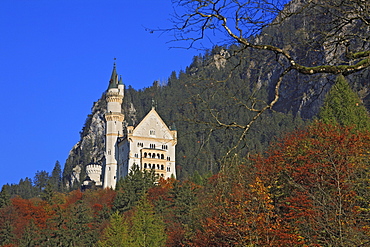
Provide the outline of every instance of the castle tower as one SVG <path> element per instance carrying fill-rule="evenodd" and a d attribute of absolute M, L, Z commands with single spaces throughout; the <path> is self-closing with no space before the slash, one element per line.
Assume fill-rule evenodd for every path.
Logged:
<path fill-rule="evenodd" d="M 93 181 L 94 181 L 96 186 L 100 186 L 102 185 L 101 178 L 102 170 L 102 166 L 98 164 L 94 163 L 90 163 L 90 164 L 86 166 L 86 175 Z"/>
<path fill-rule="evenodd" d="M 117 164 L 118 159 L 118 155 L 117 142 L 119 137 L 122 137 L 123 133 L 123 125 L 124 115 L 122 114 L 121 107 L 124 95 L 124 86 L 121 77 L 118 81 L 118 76 L 116 72 L 116 65 L 114 65 L 112 73 L 108 88 L 106 93 L 107 111 L 105 115 L 106 125 L 106 132 L 105 139 L 106 137 L 105 148 L 105 157 L 103 187 L 106 188 L 115 188 L 118 174 Z"/>

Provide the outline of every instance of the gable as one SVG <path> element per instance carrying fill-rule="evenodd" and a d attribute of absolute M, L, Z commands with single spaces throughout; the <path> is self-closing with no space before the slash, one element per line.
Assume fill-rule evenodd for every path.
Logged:
<path fill-rule="evenodd" d="M 172 140 L 173 138 L 169 129 L 167 126 L 157 113 L 154 108 L 144 117 L 144 118 L 133 131 L 132 135 L 135 136 L 145 137 L 152 138 L 159 138 Z"/>

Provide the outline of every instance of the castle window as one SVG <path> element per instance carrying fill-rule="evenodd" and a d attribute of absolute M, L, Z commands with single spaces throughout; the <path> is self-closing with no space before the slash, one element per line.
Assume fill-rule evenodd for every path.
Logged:
<path fill-rule="evenodd" d="M 144 155 L 144 158 L 147 158 L 147 153 L 145 151 Z"/>
<path fill-rule="evenodd" d="M 157 164 L 157 168 L 159 171 L 160 166 L 159 168 L 159 164 Z"/>
<path fill-rule="evenodd" d="M 160 155 L 161 154 L 157 153 L 157 158 L 160 159 Z"/>
<path fill-rule="evenodd" d="M 150 144 L 150 148 L 153 149 L 155 149 L 155 144 Z"/>
<path fill-rule="evenodd" d="M 149 133 L 150 136 L 155 136 L 155 130 L 150 130 Z"/>
<path fill-rule="evenodd" d="M 161 170 L 164 170 L 164 165 L 161 165 Z"/>
<path fill-rule="evenodd" d="M 167 160 L 168 161 L 170 161 L 170 157 L 168 155 Z"/>
<path fill-rule="evenodd" d="M 147 168 L 147 163 L 144 163 L 144 168 Z"/>
<path fill-rule="evenodd" d="M 161 154 L 161 159 L 164 159 L 164 154 Z"/>

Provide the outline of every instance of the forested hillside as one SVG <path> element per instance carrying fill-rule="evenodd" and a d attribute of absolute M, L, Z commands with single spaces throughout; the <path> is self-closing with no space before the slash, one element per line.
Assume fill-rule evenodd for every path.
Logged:
<path fill-rule="evenodd" d="M 81 132 L 81 140 L 73 147 L 65 164 L 63 174 L 57 164 L 52 174 L 37 172 L 34 181 L 37 189 L 31 188 L 32 196 L 26 198 L 27 192 L 21 185 L 4 186 L 0 194 L 0 245 L 5 246 L 344 246 L 368 246 L 370 242 L 370 165 L 369 69 L 370 63 L 369 18 L 370 3 L 363 1 L 320 0 L 316 1 L 295 0 L 282 7 L 278 1 L 179 1 L 177 7 L 187 7 L 177 21 L 182 24 L 174 31 L 182 33 L 178 40 L 196 42 L 197 38 L 187 39 L 186 35 L 194 31 L 203 36 L 207 30 L 225 32 L 229 42 L 214 47 L 194 57 L 193 61 L 184 71 L 173 72 L 165 82 L 155 81 L 151 87 L 137 90 L 127 85 L 122 108 L 127 125 L 136 125 L 151 108 L 153 103 L 164 121 L 178 132 L 176 160 L 178 180 L 172 179 L 155 181 L 154 173 L 142 172 L 136 169 L 117 183 L 117 188 L 80 191 L 80 182 L 85 176 L 84 167 L 91 162 L 99 162 L 103 159 L 105 95 L 95 102 Z M 27 178 L 22 184 L 33 184 Z"/>
<path fill-rule="evenodd" d="M 179 179 L 188 178 L 196 171 L 202 174 L 219 172 L 221 158 L 229 152 L 240 152 L 244 155 L 263 151 L 269 144 L 271 140 L 278 138 L 280 134 L 302 125 L 302 119 L 309 120 L 316 115 L 326 93 L 334 83 L 337 72 L 329 70 L 326 66 L 352 64 L 358 60 L 347 58 L 346 50 L 366 50 L 368 45 L 361 33 L 354 38 L 353 33 L 357 33 L 359 29 L 366 28 L 358 21 L 354 21 L 338 31 L 338 37 L 351 41 L 343 48 L 340 42 L 336 44 L 330 30 L 337 27 L 338 13 L 325 12 L 326 5 L 305 5 L 306 1 L 297 0 L 292 2 L 280 12 L 273 25 L 261 27 L 260 32 L 248 37 L 249 43 L 255 43 L 256 49 L 251 49 L 241 40 L 236 38 L 230 45 L 215 46 L 193 58 L 193 62 L 183 71 L 171 73 L 166 81 L 155 81 L 151 87 L 135 91 L 127 81 L 123 109 L 127 124 L 137 124 L 150 109 L 154 99 L 158 112 L 167 124 L 175 126 L 178 131 L 177 161 Z M 103 116 L 105 109 L 104 96 L 92 108 L 92 114 L 88 116 L 81 135 L 81 141 L 72 149 L 64 169 L 64 182 L 72 187 L 74 179 L 84 179 L 84 168 L 89 162 L 102 160 L 104 124 Z M 369 69 L 351 69 L 354 73 L 347 72 L 346 68 L 338 67 L 338 71 L 345 73 L 351 86 L 358 94 L 366 106 L 370 106 L 368 85 Z M 282 54 L 269 47 L 280 47 L 289 51 L 289 57 L 302 66 L 298 68 L 290 68 Z M 211 3 L 201 7 L 212 13 Z M 276 92 L 279 81 L 278 98 L 275 103 Z M 279 22 L 283 15 L 290 16 Z M 221 10 L 225 7 L 214 5 Z M 328 70 L 327 74 L 319 72 Z"/>

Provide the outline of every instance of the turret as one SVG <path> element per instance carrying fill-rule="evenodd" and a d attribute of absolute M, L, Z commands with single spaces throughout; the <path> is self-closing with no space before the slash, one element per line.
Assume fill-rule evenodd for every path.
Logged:
<path fill-rule="evenodd" d="M 118 176 L 118 170 L 117 165 L 118 161 L 117 142 L 119 137 L 122 137 L 123 133 L 123 126 L 124 116 L 122 113 L 121 109 L 124 93 L 124 86 L 121 77 L 118 82 L 118 77 L 116 71 L 116 65 L 114 65 L 108 88 L 106 94 L 107 107 L 107 111 L 105 115 L 106 125 L 105 159 L 104 172 L 104 182 L 103 187 L 105 188 L 109 187 L 114 189 L 116 185 L 116 181 Z"/>
<path fill-rule="evenodd" d="M 94 181 L 96 186 L 101 186 L 102 184 L 101 179 L 102 169 L 101 165 L 100 165 L 96 163 L 90 163 L 90 164 L 86 166 L 86 176 L 87 176 L 92 180 L 90 181 Z"/>

